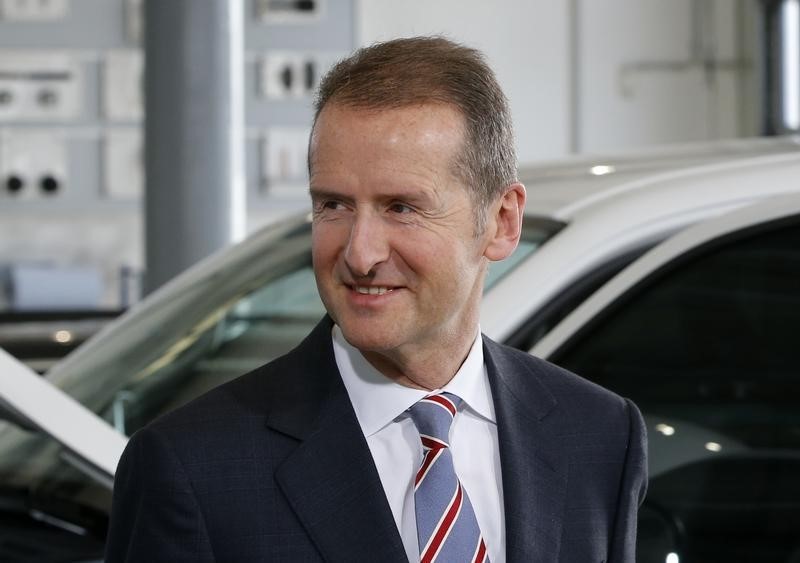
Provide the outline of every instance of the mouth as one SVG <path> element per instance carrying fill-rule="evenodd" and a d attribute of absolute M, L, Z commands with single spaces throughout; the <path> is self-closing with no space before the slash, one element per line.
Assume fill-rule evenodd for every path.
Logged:
<path fill-rule="evenodd" d="M 383 295 L 394 291 L 394 287 L 382 286 L 360 286 L 354 285 L 349 288 L 359 294 L 366 295 Z"/>

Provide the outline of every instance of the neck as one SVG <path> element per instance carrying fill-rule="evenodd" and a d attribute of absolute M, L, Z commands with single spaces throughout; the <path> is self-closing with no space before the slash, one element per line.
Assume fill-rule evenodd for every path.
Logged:
<path fill-rule="evenodd" d="M 477 326 L 474 330 L 467 332 L 465 336 L 454 335 L 452 341 L 445 345 L 441 342 L 436 346 L 408 351 L 400 350 L 393 350 L 389 352 L 367 351 L 362 351 L 363 355 L 371 365 L 388 378 L 402 385 L 412 388 L 430 390 L 444 387 L 455 375 L 467 357 L 475 340 L 477 332 Z"/>

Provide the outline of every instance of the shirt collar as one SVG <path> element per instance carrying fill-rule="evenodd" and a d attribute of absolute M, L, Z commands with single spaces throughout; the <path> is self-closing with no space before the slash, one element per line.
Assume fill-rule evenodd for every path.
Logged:
<path fill-rule="evenodd" d="M 368 437 L 377 432 L 400 416 L 412 405 L 427 395 L 442 391 L 448 391 L 460 397 L 464 405 L 478 415 L 496 424 L 496 419 L 491 392 L 484 364 L 482 338 L 479 330 L 467 357 L 451 381 L 442 389 L 431 391 L 415 389 L 401 385 L 387 378 L 371 365 L 358 350 L 347 342 L 338 326 L 334 325 L 332 332 L 333 345 L 336 362 L 364 435 Z"/>

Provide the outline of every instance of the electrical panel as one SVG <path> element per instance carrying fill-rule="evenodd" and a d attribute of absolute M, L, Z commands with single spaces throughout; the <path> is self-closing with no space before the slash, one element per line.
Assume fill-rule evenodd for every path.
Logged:
<path fill-rule="evenodd" d="M 103 283 L 101 305 L 113 308 L 127 302 L 120 287 L 143 270 L 142 203 L 145 183 L 144 160 L 144 111 L 143 0 L 0 0 L 0 270 L 8 265 L 53 263 L 62 268 L 98 269 Z M 355 0 L 244 0 L 245 141 L 248 231 L 284 212 L 308 208 L 306 154 L 312 114 L 311 99 L 320 79 L 333 63 L 354 48 Z"/>
<path fill-rule="evenodd" d="M 0 198 L 19 200 L 41 200 L 61 197 L 67 189 L 67 159 L 63 135 L 56 131 L 31 131 L 15 129 L 5 129 L 0 136 Z"/>
<path fill-rule="evenodd" d="M 263 23 L 282 24 L 313 23 L 321 20 L 326 3 L 322 0 L 256 0 L 254 8 L 256 19 Z"/>
<path fill-rule="evenodd" d="M 20 21 L 25 22 L 50 21 L 57 20 L 64 17 L 68 10 L 68 0 L 0 0 L 0 19 L 8 21 Z"/>
<path fill-rule="evenodd" d="M 300 127 L 291 128 L 287 127 L 274 127 L 267 130 L 262 143 L 262 174 L 263 182 L 262 186 L 266 195 L 279 196 L 290 196 L 298 191 L 305 193 L 307 189 L 307 149 L 310 132 L 310 128 Z"/>
<path fill-rule="evenodd" d="M 81 113 L 82 89 L 83 80 L 80 66 L 75 58 L 57 51 L 0 50 L 0 123 L 17 121 L 60 122 L 76 119 Z"/>
<path fill-rule="evenodd" d="M 260 57 L 259 64 L 259 90 L 261 95 L 268 100 L 302 99 L 311 97 L 316 89 L 322 76 L 326 73 L 335 62 L 346 55 L 346 53 L 329 52 L 281 51 L 274 51 Z"/>
<path fill-rule="evenodd" d="M 144 72 L 144 57 L 140 50 L 112 50 L 105 54 L 104 60 L 102 85 L 103 89 L 103 112 L 106 118 L 113 121 L 138 121 L 142 119 L 144 114 L 144 96 L 143 92 Z"/>
<path fill-rule="evenodd" d="M 103 137 L 103 177 L 104 195 L 108 198 L 113 200 L 137 202 L 144 196 L 144 165 L 142 132 L 137 128 L 117 129 L 108 130 Z"/>

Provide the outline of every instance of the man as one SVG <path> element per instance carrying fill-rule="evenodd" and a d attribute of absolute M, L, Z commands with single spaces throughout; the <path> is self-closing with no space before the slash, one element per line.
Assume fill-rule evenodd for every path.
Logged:
<path fill-rule="evenodd" d="M 493 342 L 478 333 L 479 305 L 488 262 L 509 257 L 519 240 L 526 189 L 518 182 L 507 100 L 478 52 L 437 37 L 392 40 L 361 50 L 332 69 L 320 87 L 309 150 L 310 185 L 313 210 L 313 263 L 318 289 L 329 314 L 293 352 L 202 397 L 138 432 L 131 440 L 118 469 L 106 561 L 457 561 L 634 562 L 636 513 L 646 487 L 645 436 L 641 416 L 633 404 L 550 364 Z"/>

